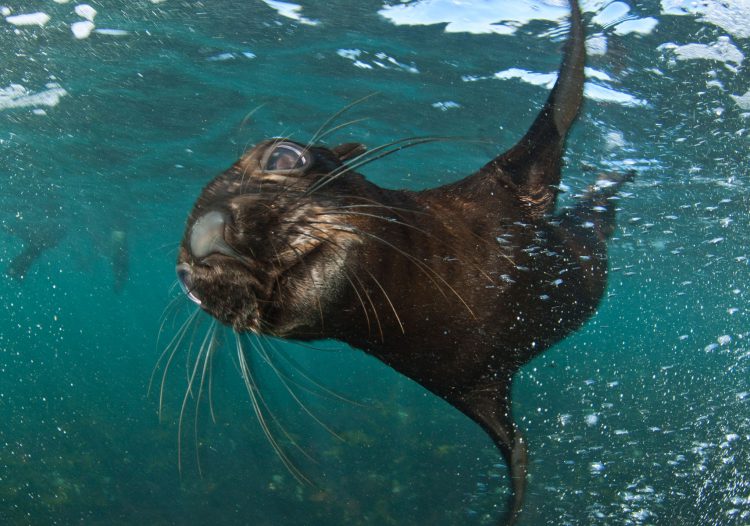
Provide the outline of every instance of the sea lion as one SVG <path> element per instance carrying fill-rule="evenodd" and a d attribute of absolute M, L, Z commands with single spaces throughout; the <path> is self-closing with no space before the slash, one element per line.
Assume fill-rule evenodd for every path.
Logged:
<path fill-rule="evenodd" d="M 128 280 L 129 272 L 129 255 L 127 231 L 122 229 L 114 229 L 110 231 L 109 252 L 112 267 L 113 279 L 113 288 L 116 293 L 122 292 Z"/>
<path fill-rule="evenodd" d="M 32 232 L 26 229 L 21 237 L 23 238 L 24 242 L 22 251 L 12 258 L 5 271 L 6 275 L 14 279 L 23 280 L 32 266 L 41 256 L 46 251 L 57 246 L 65 233 L 54 226 L 50 229 L 43 227 L 35 227 Z"/>
<path fill-rule="evenodd" d="M 441 397 L 477 422 L 491 437 L 508 463 L 512 490 L 506 523 L 514 524 L 522 507 L 526 484 L 527 454 L 525 443 L 510 413 L 511 377 L 522 365 L 578 328 L 593 314 L 606 288 L 607 260 L 606 241 L 614 229 L 614 197 L 626 177 L 610 176 L 594 185 L 575 207 L 554 214 L 565 138 L 581 106 L 584 78 L 584 34 L 577 0 L 571 0 L 571 28 L 558 78 L 545 105 L 525 135 L 516 145 L 461 181 L 421 192 L 380 188 L 355 171 L 364 164 L 405 146 L 431 139 L 408 139 L 368 151 L 356 143 L 329 148 L 319 145 L 320 132 L 307 144 L 281 138 L 264 141 L 252 148 L 204 188 L 188 218 L 177 261 L 177 275 L 185 293 L 205 311 L 238 333 L 249 332 L 296 340 L 337 339 L 374 356 Z"/>
<path fill-rule="evenodd" d="M 72 229 L 70 223 L 70 218 L 60 221 L 43 221 L 26 219 L 24 214 L 24 218 L 0 222 L 0 226 L 9 233 L 23 241 L 23 249 L 11 259 L 4 272 L 7 276 L 23 282 L 33 265 L 47 252 L 59 246 Z M 118 219 L 117 214 L 111 214 L 113 221 L 109 226 L 112 230 L 102 229 L 87 229 L 85 233 L 91 238 L 91 244 L 80 244 L 88 250 L 81 258 L 85 269 L 93 263 L 89 249 L 97 255 L 102 255 L 110 258 L 113 277 L 113 288 L 115 293 L 121 293 L 128 280 L 129 265 L 128 235 L 122 218 Z"/>

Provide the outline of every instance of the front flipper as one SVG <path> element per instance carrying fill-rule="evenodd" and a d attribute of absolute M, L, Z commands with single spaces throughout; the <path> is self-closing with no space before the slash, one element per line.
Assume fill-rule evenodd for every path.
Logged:
<path fill-rule="evenodd" d="M 513 147 L 484 166 L 479 173 L 491 174 L 516 194 L 517 198 L 527 206 L 529 215 L 533 217 L 541 217 L 554 209 L 561 173 L 561 160 L 566 136 L 580 108 L 583 96 L 585 49 L 585 39 L 579 6 L 576 0 L 571 0 L 571 28 L 557 80 L 543 108 L 523 138 Z"/>
<path fill-rule="evenodd" d="M 460 397 L 459 401 L 454 402 L 455 406 L 479 424 L 492 439 L 502 454 L 508 467 L 512 492 L 505 518 L 500 524 L 511 526 L 515 523 L 522 509 L 526 487 L 527 471 L 527 451 L 525 442 L 512 417 L 510 399 L 510 391 L 511 383 L 509 378 L 507 381 L 486 386 L 472 391 Z"/>

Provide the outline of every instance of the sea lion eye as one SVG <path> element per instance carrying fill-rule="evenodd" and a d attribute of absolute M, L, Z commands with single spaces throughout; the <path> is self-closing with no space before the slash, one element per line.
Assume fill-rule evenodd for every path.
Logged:
<path fill-rule="evenodd" d="M 278 144 L 266 154 L 261 165 L 263 172 L 286 173 L 290 173 L 299 172 L 305 169 L 310 163 L 310 157 L 307 151 L 295 144 L 283 142 Z"/>

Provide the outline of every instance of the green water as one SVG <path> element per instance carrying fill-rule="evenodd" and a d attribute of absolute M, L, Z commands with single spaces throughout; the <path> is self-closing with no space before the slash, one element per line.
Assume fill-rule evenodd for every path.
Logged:
<path fill-rule="evenodd" d="M 294 397 L 263 360 L 255 360 L 276 437 L 313 485 L 299 484 L 287 471 L 261 432 L 232 356 L 232 339 L 215 354 L 210 397 L 185 392 L 196 348 L 184 341 L 166 374 L 156 361 L 193 309 L 175 286 L 174 260 L 188 210 L 204 184 L 249 144 L 279 134 L 306 141 L 329 115 L 361 96 L 378 93 L 346 118 L 364 119 L 330 139 L 375 145 L 412 135 L 458 135 L 483 141 L 422 147 L 367 166 L 365 175 L 385 187 L 425 188 L 461 178 L 521 136 L 546 96 L 546 88 L 521 80 L 490 78 L 511 68 L 543 73 L 555 71 L 565 34 L 564 19 L 538 17 L 510 35 L 445 32 L 445 25 L 397 25 L 377 13 L 385 4 L 376 0 L 305 2 L 296 21 L 261 1 L 94 1 L 96 29 L 117 29 L 76 40 L 69 25 L 84 20 L 70 3 L 27 0 L 0 2 L 12 14 L 43 12 L 50 16 L 44 26 L 19 26 L 0 19 L 0 269 L 7 273 L 22 250 L 37 241 L 46 248 L 21 279 L 0 277 L 0 524 L 490 525 L 504 510 L 507 481 L 503 462 L 484 433 L 458 412 L 374 360 L 328 341 L 314 349 L 277 342 L 278 363 L 289 373 Z M 703 11 L 674 14 L 675 1 L 647 1 L 632 7 L 626 18 L 659 22 L 655 27 L 625 34 L 618 20 L 600 21 L 625 3 L 585 2 L 588 33 L 607 36 L 608 52 L 591 56 L 590 67 L 610 77 L 591 81 L 630 98 L 630 106 L 612 97 L 588 99 L 568 145 L 565 204 L 594 177 L 593 170 L 635 168 L 639 175 L 623 200 L 611 253 L 612 272 L 607 296 L 595 317 L 582 330 L 523 369 L 515 384 L 515 414 L 529 442 L 531 474 L 522 525 L 750 524 L 750 266 L 750 198 L 748 70 L 748 2 L 703 2 Z M 446 6 L 455 21 L 472 7 L 515 4 L 478 1 Z M 210 323 L 204 319 L 189 336 L 199 345 Z M 294 396 L 343 439 L 331 435 L 296 402 Z M 118 249 L 127 249 L 128 264 L 112 264 Z M 350 400 L 344 401 L 322 391 L 317 382 Z M 117 272 L 128 280 L 116 291 Z"/>

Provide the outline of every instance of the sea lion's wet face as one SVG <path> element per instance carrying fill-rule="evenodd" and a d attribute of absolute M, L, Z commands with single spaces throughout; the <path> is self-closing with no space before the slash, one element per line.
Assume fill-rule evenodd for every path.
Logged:
<path fill-rule="evenodd" d="M 356 229 L 346 211 L 354 196 L 366 194 L 369 185 L 360 175 L 348 172 L 341 162 L 364 151 L 360 145 L 348 144 L 332 149 L 307 146 L 281 139 L 262 142 L 244 155 L 230 168 L 214 179 L 202 192 L 189 217 L 178 257 L 177 274 L 183 288 L 190 298 L 215 318 L 239 331 L 261 332 L 281 336 L 298 336 L 312 332 L 340 288 L 344 266 L 350 253 L 350 247 L 358 242 Z"/>

